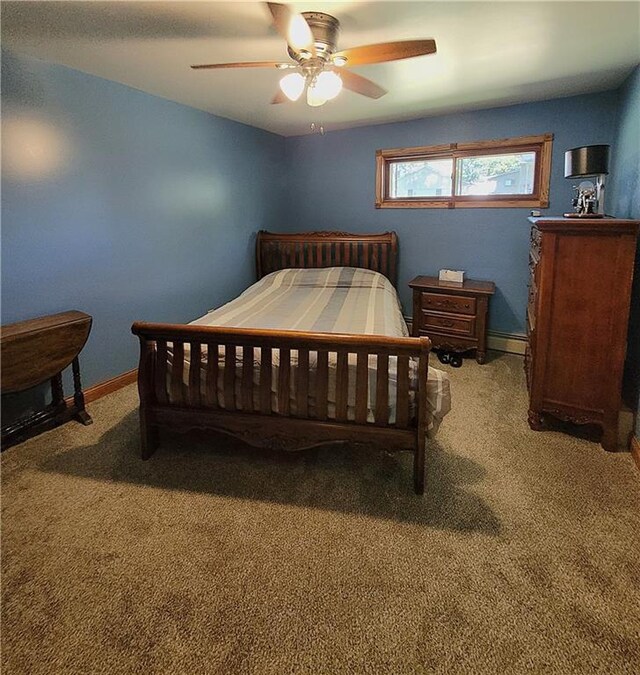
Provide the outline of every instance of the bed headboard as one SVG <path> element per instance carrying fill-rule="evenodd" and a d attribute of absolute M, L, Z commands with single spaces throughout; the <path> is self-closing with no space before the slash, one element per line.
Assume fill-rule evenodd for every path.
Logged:
<path fill-rule="evenodd" d="M 260 231 L 257 236 L 256 253 L 258 279 L 272 272 L 286 268 L 308 268 L 342 266 L 360 267 L 376 271 L 384 275 L 396 286 L 397 278 L 397 264 L 398 240 L 395 232 L 387 232 L 379 234 L 356 234 L 341 232 L 312 232 L 285 234 Z"/>

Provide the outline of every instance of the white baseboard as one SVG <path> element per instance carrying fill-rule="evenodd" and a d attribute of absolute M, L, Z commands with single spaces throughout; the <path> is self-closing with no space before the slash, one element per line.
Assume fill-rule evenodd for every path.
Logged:
<path fill-rule="evenodd" d="M 487 347 L 492 350 L 521 355 L 525 354 L 527 339 L 526 335 L 520 334 L 512 334 L 489 330 L 487 333 Z M 411 317 L 405 317 L 410 332 L 412 322 Z"/>

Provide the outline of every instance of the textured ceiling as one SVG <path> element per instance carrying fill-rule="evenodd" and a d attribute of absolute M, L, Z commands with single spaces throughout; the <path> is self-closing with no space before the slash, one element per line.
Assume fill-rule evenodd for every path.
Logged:
<path fill-rule="evenodd" d="M 408 119 L 448 111 L 488 107 L 615 88 L 640 60 L 640 2 L 441 2 L 290 2 L 299 11 L 324 11 L 341 19 L 340 48 L 391 40 L 435 38 L 438 54 L 398 62 L 357 67 L 353 69 L 390 90 L 382 99 L 371 100 L 346 91 L 321 108 L 310 108 L 302 101 L 281 105 L 269 104 L 282 74 L 274 69 L 191 71 L 189 64 L 250 60 L 287 60 L 284 42 L 270 25 L 265 5 L 255 2 L 2 2 L 2 46 L 125 84 L 147 92 L 284 135 L 308 134 L 311 122 L 323 123 L 328 130 L 381 122 Z"/>

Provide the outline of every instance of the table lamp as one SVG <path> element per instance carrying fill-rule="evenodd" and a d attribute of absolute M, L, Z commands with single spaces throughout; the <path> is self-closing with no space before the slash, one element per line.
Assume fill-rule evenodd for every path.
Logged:
<path fill-rule="evenodd" d="M 564 213 L 565 217 L 604 217 L 604 203 L 605 177 L 609 172 L 609 145 L 591 145 L 571 149 L 565 152 L 565 178 L 581 178 L 596 177 L 595 185 L 590 181 L 583 181 L 574 187 L 575 194 L 572 203 L 574 211 L 570 213 Z"/>

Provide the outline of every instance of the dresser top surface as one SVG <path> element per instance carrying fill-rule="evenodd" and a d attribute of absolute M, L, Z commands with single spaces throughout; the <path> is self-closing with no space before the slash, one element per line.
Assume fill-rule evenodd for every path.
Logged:
<path fill-rule="evenodd" d="M 603 233 L 620 233 L 637 234 L 640 224 L 640 220 L 614 218 L 610 217 L 595 218 L 577 217 L 572 218 L 560 217 L 529 217 L 528 220 L 538 228 L 543 231 L 551 231 L 592 232 L 597 231 Z"/>
<path fill-rule="evenodd" d="M 457 293 L 493 294 L 495 291 L 495 284 L 490 281 L 481 281 L 469 279 L 465 279 L 462 284 L 458 284 L 450 282 L 440 281 L 438 277 L 421 275 L 409 282 L 410 287 L 417 290 L 432 291 L 443 291 Z"/>

